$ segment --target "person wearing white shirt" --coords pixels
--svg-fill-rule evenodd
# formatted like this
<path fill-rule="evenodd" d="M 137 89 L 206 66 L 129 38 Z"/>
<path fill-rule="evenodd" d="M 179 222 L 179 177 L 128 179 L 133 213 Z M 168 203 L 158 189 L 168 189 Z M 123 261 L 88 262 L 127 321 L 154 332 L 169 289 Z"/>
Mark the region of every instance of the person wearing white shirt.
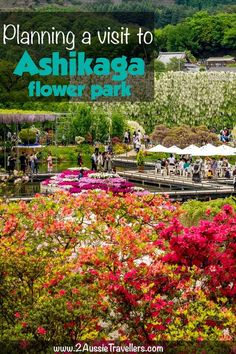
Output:
<path fill-rule="evenodd" d="M 181 159 L 179 162 L 178 167 L 178 171 L 179 169 L 180 176 L 183 176 L 184 172 L 184 161 Z"/>
<path fill-rule="evenodd" d="M 169 158 L 167 159 L 169 163 L 169 165 L 174 165 L 175 163 L 175 159 L 173 155 L 171 154 Z"/>
<path fill-rule="evenodd" d="M 137 133 L 139 141 L 141 142 L 142 140 L 142 134 L 140 130 L 138 130 L 138 133 Z"/>

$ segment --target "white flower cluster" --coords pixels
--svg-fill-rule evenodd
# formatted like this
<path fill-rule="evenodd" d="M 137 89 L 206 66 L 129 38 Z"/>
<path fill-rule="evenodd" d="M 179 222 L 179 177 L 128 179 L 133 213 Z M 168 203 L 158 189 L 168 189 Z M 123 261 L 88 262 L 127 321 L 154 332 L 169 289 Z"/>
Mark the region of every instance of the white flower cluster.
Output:
<path fill-rule="evenodd" d="M 236 88 L 236 73 L 230 72 L 200 72 L 196 73 L 176 72 L 166 72 L 159 79 L 155 81 L 155 97 L 153 101 L 148 102 L 130 103 L 114 104 L 106 108 L 109 110 L 120 110 L 131 120 L 136 120 L 145 125 L 150 124 L 151 128 L 160 123 L 166 124 L 171 123 L 175 123 L 179 125 L 184 124 L 193 126 L 203 124 L 211 127 L 215 127 L 217 122 L 227 125 L 227 123 L 233 125 L 236 114 L 236 102 L 235 98 Z"/>
<path fill-rule="evenodd" d="M 144 188 L 136 186 L 135 186 L 131 188 L 132 190 L 137 192 L 142 191 L 144 191 Z"/>
<path fill-rule="evenodd" d="M 108 173 L 102 172 L 100 173 L 93 173 L 89 175 L 90 178 L 99 179 L 104 179 L 115 178 L 119 177 L 119 175 L 114 173 Z"/>
<path fill-rule="evenodd" d="M 80 171 L 82 168 L 84 171 L 88 171 L 90 169 L 86 167 L 70 167 L 72 168 L 67 168 L 67 170 L 74 171 Z"/>

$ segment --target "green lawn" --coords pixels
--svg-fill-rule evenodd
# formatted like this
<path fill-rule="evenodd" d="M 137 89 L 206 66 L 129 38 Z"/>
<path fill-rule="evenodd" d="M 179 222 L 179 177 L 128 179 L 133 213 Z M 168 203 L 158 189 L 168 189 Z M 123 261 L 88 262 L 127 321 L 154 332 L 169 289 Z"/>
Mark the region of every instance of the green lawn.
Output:
<path fill-rule="evenodd" d="M 41 161 L 46 160 L 47 157 L 49 153 L 52 154 L 53 158 L 59 162 L 59 163 L 64 162 L 76 162 L 78 153 L 79 152 L 81 153 L 83 161 L 83 165 L 90 167 L 91 163 L 91 155 L 95 148 L 87 144 L 81 144 L 83 145 L 75 146 L 48 146 L 46 147 L 40 152 L 39 157 Z"/>

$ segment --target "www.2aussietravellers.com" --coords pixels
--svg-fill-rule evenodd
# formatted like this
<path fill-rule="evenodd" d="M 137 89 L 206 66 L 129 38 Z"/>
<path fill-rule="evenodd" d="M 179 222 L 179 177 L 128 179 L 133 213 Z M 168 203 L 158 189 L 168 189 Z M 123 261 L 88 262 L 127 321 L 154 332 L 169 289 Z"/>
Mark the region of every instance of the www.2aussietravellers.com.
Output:
<path fill-rule="evenodd" d="M 109 342 L 107 343 L 103 343 L 99 345 L 92 345 L 88 343 L 78 343 L 74 346 L 54 346 L 53 349 L 54 353 L 72 352 L 99 353 L 161 353 L 165 352 L 163 346 L 155 345 L 135 345 L 132 343 L 130 343 L 126 345 L 117 345 L 114 343 Z"/>

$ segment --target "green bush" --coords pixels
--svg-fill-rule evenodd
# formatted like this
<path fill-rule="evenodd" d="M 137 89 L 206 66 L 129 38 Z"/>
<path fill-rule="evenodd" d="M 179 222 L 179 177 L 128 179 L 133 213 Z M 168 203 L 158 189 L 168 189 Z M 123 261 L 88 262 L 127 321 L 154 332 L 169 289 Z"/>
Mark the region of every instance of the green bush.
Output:
<path fill-rule="evenodd" d="M 19 133 L 19 137 L 21 140 L 23 144 L 34 144 L 36 140 L 36 136 L 37 130 L 36 128 L 28 128 L 26 129 L 22 129 Z"/>
<path fill-rule="evenodd" d="M 143 166 L 145 162 L 145 158 L 144 154 L 142 150 L 140 150 L 137 155 L 137 165 L 139 166 Z"/>
<path fill-rule="evenodd" d="M 236 199 L 233 197 L 228 197 L 230 198 L 211 200 L 213 201 L 204 202 L 193 200 L 187 202 L 183 204 L 181 208 L 183 212 L 181 216 L 181 222 L 187 227 L 193 226 L 193 225 L 197 226 L 199 224 L 200 220 L 211 220 L 218 213 L 219 213 L 223 206 L 227 204 L 231 205 L 236 211 Z"/>

